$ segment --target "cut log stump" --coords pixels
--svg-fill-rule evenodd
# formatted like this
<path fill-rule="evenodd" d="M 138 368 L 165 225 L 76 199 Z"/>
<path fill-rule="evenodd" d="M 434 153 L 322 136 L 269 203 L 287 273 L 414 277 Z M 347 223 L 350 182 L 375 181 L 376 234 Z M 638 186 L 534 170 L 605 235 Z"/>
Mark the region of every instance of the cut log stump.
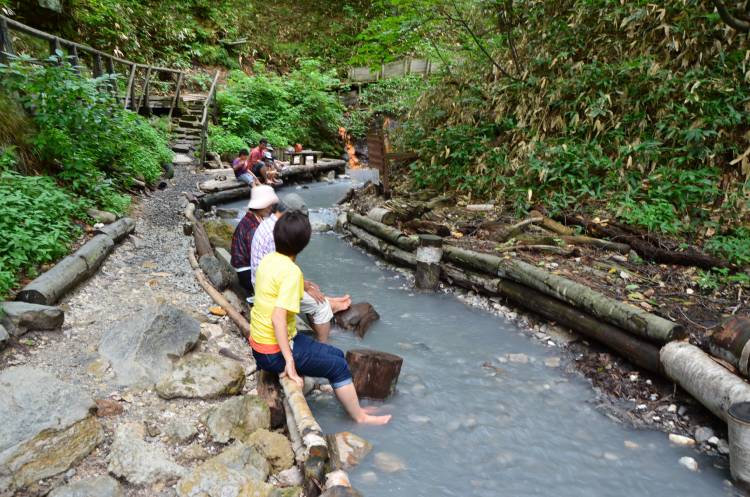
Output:
<path fill-rule="evenodd" d="M 380 351 L 364 349 L 351 349 L 346 354 L 346 359 L 352 373 L 354 386 L 359 397 L 380 400 L 385 399 L 394 393 L 404 359 L 396 355 Z"/>
<path fill-rule="evenodd" d="M 277 429 L 283 427 L 286 422 L 286 416 L 283 404 L 283 395 L 281 385 L 280 386 L 278 375 L 265 371 L 259 371 L 257 387 L 258 394 L 269 406 L 271 417 L 271 429 Z"/>

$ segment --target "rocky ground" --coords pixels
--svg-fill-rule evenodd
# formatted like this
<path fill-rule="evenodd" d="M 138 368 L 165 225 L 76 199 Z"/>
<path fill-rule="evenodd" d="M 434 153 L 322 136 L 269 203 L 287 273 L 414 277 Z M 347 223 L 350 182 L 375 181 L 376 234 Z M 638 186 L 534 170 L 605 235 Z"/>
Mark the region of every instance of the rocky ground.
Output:
<path fill-rule="evenodd" d="M 26 482 L 27 488 L 14 494 L 21 497 L 50 494 L 56 497 L 79 495 L 150 497 L 209 495 L 269 495 L 273 488 L 266 484 L 267 477 L 293 466 L 293 455 L 287 437 L 269 431 L 268 408 L 255 397 L 255 366 L 248 347 L 229 320 L 209 313 L 212 302 L 195 280 L 187 258 L 191 238 L 183 236 L 181 214 L 186 202 L 180 192 L 193 190 L 200 177 L 190 166 L 179 166 L 168 187 L 137 200 L 132 216 L 137 220 L 136 233 L 117 246 L 98 273 L 59 303 L 66 316 L 61 332 L 32 331 L 14 340 L 0 354 L 0 396 L 14 399 L 0 409 L 9 419 L 2 419 L 1 439 L 24 443 L 18 456 L 2 454 L 0 464 L 0 496 L 13 495 L 13 486 Z M 73 467 L 56 476 L 40 480 L 47 466 L 69 464 Z M 35 465 L 24 465 L 29 455 L 48 452 L 50 456 Z M 294 470 L 282 474 L 285 485 L 299 484 Z M 296 495 L 299 489 L 289 489 L 275 495 Z M 227 353 L 242 358 L 241 362 L 226 358 Z M 18 471 L 5 472 L 4 466 Z"/>
<path fill-rule="evenodd" d="M 675 443 L 694 445 L 704 453 L 728 455 L 726 426 L 689 395 L 664 378 L 645 372 L 621 358 L 614 352 L 558 326 L 507 306 L 505 301 L 498 297 L 491 298 L 442 285 L 444 290 L 454 292 L 468 304 L 494 312 L 519 324 L 529 337 L 561 351 L 561 365 L 571 373 L 582 374 L 590 380 L 597 393 L 598 407 L 608 416 L 638 428 L 656 429 L 674 435 Z M 701 272 L 693 267 L 649 263 L 636 255 L 580 246 L 566 255 L 520 250 L 502 253 L 544 268 L 554 273 L 584 284 L 606 295 L 633 304 L 682 324 L 692 342 L 706 349 L 708 339 L 724 320 L 731 316 L 750 316 L 750 293 L 739 284 L 707 288 L 702 287 Z M 520 220 L 498 208 L 483 212 L 467 210 L 466 203 L 452 199 L 437 206 L 418 219 L 448 227 L 450 243 L 477 251 L 497 254 L 513 242 L 501 244 L 491 241 L 488 231 L 465 229 L 489 220 L 508 226 Z M 362 214 L 383 203 L 375 188 L 368 187 L 351 196 L 348 206 Z M 419 196 L 402 192 L 393 194 L 395 201 L 410 203 L 431 201 L 436 195 Z M 538 236 L 546 234 L 534 225 L 524 230 Z M 405 233 L 416 233 L 407 223 L 398 223 Z"/>

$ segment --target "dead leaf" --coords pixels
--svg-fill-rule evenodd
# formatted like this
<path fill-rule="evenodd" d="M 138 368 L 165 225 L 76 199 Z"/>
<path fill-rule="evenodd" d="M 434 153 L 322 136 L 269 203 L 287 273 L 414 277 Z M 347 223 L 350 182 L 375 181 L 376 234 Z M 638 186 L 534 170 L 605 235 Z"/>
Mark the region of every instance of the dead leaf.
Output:
<path fill-rule="evenodd" d="M 226 311 L 220 306 L 213 306 L 208 309 L 209 311 L 212 315 L 221 316 L 226 316 Z"/>

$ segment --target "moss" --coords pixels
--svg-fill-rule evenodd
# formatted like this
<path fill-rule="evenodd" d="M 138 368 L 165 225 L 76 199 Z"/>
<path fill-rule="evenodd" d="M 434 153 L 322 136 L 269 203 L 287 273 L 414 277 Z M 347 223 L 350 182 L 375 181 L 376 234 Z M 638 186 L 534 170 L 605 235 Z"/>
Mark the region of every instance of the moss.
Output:
<path fill-rule="evenodd" d="M 218 221 L 210 220 L 208 221 L 204 221 L 204 227 L 208 235 L 210 241 L 213 246 L 219 248 L 223 248 L 227 250 L 231 250 L 231 244 L 234 231 L 233 227 L 224 221 Z"/>

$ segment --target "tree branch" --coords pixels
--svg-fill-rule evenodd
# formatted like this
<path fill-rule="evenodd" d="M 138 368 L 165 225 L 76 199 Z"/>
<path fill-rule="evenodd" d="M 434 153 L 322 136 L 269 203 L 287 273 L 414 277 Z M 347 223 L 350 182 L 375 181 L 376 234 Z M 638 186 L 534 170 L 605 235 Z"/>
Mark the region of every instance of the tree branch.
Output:
<path fill-rule="evenodd" d="M 712 0 L 713 3 L 717 10 L 720 17 L 727 25 L 740 32 L 750 32 L 750 21 L 740 19 L 729 12 L 726 6 L 722 0 Z M 750 5 L 750 1 L 746 5 L 746 9 Z"/>

